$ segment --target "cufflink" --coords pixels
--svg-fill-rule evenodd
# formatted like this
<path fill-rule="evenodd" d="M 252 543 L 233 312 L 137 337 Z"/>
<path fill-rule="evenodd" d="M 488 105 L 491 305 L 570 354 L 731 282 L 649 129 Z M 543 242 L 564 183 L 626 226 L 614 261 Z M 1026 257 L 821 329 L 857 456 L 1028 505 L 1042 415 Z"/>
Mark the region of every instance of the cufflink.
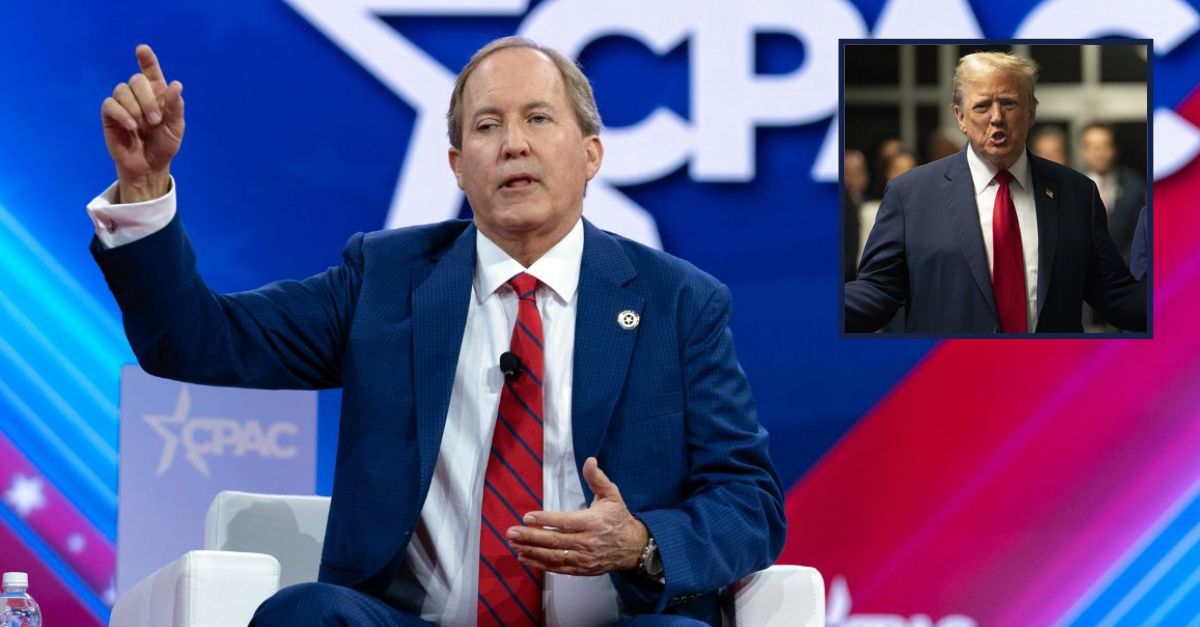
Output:
<path fill-rule="evenodd" d="M 624 310 L 619 313 L 617 317 L 617 323 L 622 329 L 627 331 L 635 329 L 640 323 L 640 316 L 636 311 L 630 310 Z"/>

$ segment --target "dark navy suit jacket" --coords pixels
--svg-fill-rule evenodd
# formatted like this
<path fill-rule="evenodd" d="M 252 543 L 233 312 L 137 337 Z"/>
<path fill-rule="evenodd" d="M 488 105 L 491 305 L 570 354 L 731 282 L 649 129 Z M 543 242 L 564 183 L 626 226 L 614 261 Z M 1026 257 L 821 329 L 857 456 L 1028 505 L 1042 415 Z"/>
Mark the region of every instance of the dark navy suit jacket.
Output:
<path fill-rule="evenodd" d="M 1141 208 L 1146 205 L 1145 184 L 1142 178 L 1133 169 L 1123 166 L 1117 166 L 1116 173 L 1118 192 L 1112 201 L 1113 205 L 1108 212 L 1108 220 L 1109 230 L 1117 247 L 1126 263 L 1131 265 L 1130 253 Z"/>
<path fill-rule="evenodd" d="M 972 180 L 965 150 L 914 169 L 894 179 L 887 188 L 862 256 L 857 280 L 844 284 L 845 327 L 847 332 L 873 332 L 889 321 L 900 307 L 905 307 L 905 330 L 909 332 L 969 334 L 997 333 L 999 324 Z M 1133 280 L 1107 229 L 1106 212 L 1094 183 L 1079 172 L 1028 153 L 1038 228 L 1037 332 L 1082 333 L 1082 303 L 1086 300 L 1107 321 L 1126 330 L 1144 331 L 1146 327 L 1146 286 Z"/>
<path fill-rule="evenodd" d="M 1150 229 L 1147 221 L 1148 209 L 1144 205 L 1139 212 L 1131 247 L 1131 261 L 1130 266 L 1131 274 L 1137 281 L 1144 281 L 1149 270 L 1150 240 Z"/>
<path fill-rule="evenodd" d="M 319 580 L 353 587 L 380 597 L 400 564 L 429 489 L 443 431 L 472 288 L 476 228 L 463 220 L 353 236 L 345 248 L 341 265 L 302 281 L 281 281 L 250 292 L 222 295 L 210 292 L 196 272 L 193 252 L 177 216 L 164 230 L 124 246 L 106 250 L 95 240 L 91 248 L 122 310 L 127 335 L 142 367 L 151 374 L 206 384 L 269 388 L 344 388 L 334 487 Z M 598 229 L 587 222 L 579 285 L 572 407 L 574 451 L 585 495 L 593 498 L 581 472 L 583 460 L 594 455 L 659 544 L 666 575 L 665 590 L 630 575 L 612 574 L 626 613 L 671 611 L 715 622 L 718 589 L 772 563 L 782 547 L 785 531 L 781 485 L 767 454 L 767 435 L 758 423 L 749 385 L 736 359 L 729 329 L 729 289 L 689 264 Z M 624 310 L 641 312 L 641 324 L 633 331 L 622 330 L 616 318 Z"/>

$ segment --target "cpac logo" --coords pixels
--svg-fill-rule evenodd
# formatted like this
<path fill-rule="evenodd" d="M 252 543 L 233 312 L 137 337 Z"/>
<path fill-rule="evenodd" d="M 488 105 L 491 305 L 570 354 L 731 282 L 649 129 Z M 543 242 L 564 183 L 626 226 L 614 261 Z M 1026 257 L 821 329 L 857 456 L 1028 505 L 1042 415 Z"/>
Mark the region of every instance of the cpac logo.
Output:
<path fill-rule="evenodd" d="M 618 35 L 633 38 L 660 55 L 687 41 L 691 73 L 690 120 L 661 107 L 634 125 L 605 129 L 606 159 L 600 173 L 589 188 L 585 211 L 596 224 L 656 247 L 661 242 L 653 219 L 615 186 L 655 181 L 685 165 L 692 179 L 699 182 L 749 182 L 755 178 L 755 129 L 762 127 L 824 123 L 828 130 L 810 174 L 817 182 L 835 182 L 838 170 L 838 38 L 975 38 L 984 36 L 967 0 L 890 0 L 870 33 L 858 9 L 847 0 L 759 0 L 742 4 L 720 0 L 546 0 L 530 10 L 530 0 L 287 0 L 291 6 L 396 94 L 417 110 L 417 118 L 386 223 L 387 228 L 445 220 L 457 216 L 462 196 L 442 158 L 447 146 L 443 117 L 457 68 L 446 68 L 385 23 L 380 17 L 409 15 L 524 16 L 518 32 L 574 56 L 600 37 Z M 1200 29 L 1200 15 L 1183 0 L 1106 1 L 1086 0 L 1047 0 L 1030 11 L 1014 33 L 988 33 L 1021 38 L 1077 38 L 1114 35 L 1154 38 L 1156 54 L 1165 55 Z M 1155 178 L 1161 178 L 1190 161 L 1200 150 L 1200 132 L 1166 108 L 1155 112 Z M 796 38 L 805 48 L 804 64 L 788 75 L 758 75 L 753 71 L 756 33 L 782 34 Z"/>
<path fill-rule="evenodd" d="M 976 622 L 971 618 L 961 615 L 949 615 L 935 622 L 929 616 L 920 614 L 905 618 L 899 615 L 877 614 L 861 614 L 851 615 L 851 598 L 847 582 L 843 576 L 837 576 L 832 580 L 827 604 L 826 624 L 830 627 L 976 627 Z"/>
<path fill-rule="evenodd" d="M 295 436 L 299 430 L 295 424 L 284 421 L 276 422 L 265 428 L 258 420 L 239 421 L 231 418 L 209 417 L 189 417 L 191 406 L 189 386 L 182 385 L 175 409 L 171 415 L 148 414 L 144 416 L 146 423 L 164 439 L 164 445 L 155 476 L 161 476 L 171 467 L 178 447 L 182 442 L 185 459 L 206 478 L 210 475 L 206 457 L 230 454 L 239 458 L 249 453 L 256 453 L 263 458 L 286 459 L 294 457 L 298 450 L 293 446 L 286 446 L 281 443 L 282 436 Z M 167 426 L 178 426 L 178 435 Z"/>

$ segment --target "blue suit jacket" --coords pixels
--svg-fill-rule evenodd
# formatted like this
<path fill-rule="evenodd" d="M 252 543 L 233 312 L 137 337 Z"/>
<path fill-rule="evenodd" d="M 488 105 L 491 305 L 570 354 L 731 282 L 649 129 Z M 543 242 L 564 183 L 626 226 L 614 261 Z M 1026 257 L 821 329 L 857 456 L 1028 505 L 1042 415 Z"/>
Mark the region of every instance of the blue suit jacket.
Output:
<path fill-rule="evenodd" d="M 1148 215 L 1148 208 L 1144 205 L 1139 211 L 1131 247 L 1131 261 L 1130 266 L 1131 274 L 1137 281 L 1145 281 L 1149 268 L 1149 262 L 1151 234 L 1147 219 Z"/>
<path fill-rule="evenodd" d="M 894 179 L 887 188 L 863 254 L 857 280 L 844 284 L 845 327 L 847 332 L 871 332 L 886 324 L 901 306 L 905 307 L 905 331 L 912 332 L 969 334 L 998 332 L 999 323 L 972 181 L 965 150 L 917 168 Z M 1082 303 L 1086 300 L 1107 322 L 1129 330 L 1146 330 L 1146 286 L 1133 280 L 1107 229 L 1106 214 L 1094 182 L 1076 171 L 1027 153 L 1031 170 L 1038 228 L 1038 332 L 1082 333 Z"/>
<path fill-rule="evenodd" d="M 142 367 L 152 374 L 205 384 L 269 388 L 344 388 L 333 496 L 319 578 L 381 596 L 400 564 L 429 489 L 443 431 L 471 293 L 475 259 L 475 226 L 461 221 L 353 236 L 345 248 L 341 265 L 302 281 L 281 281 L 250 292 L 225 295 L 212 294 L 195 272 L 194 255 L 177 217 L 168 227 L 142 240 L 109 250 L 93 241 L 92 250 L 122 310 L 126 332 Z M 736 359 L 729 329 L 730 295 L 724 286 L 687 263 L 585 224 L 585 242 L 580 274 L 572 402 L 573 440 L 577 466 L 593 454 L 658 542 L 666 573 L 665 590 L 629 575 L 612 574 L 626 613 L 673 611 L 714 622 L 718 589 L 772 563 L 786 536 L 781 487 L 767 453 L 767 435 L 758 423 L 749 385 Z M 616 318 L 623 309 L 641 312 L 641 324 L 633 331 L 622 330 Z M 588 500 L 593 496 L 580 475 Z"/>
<path fill-rule="evenodd" d="M 1109 231 L 1123 258 L 1129 266 L 1133 264 L 1130 255 L 1141 208 L 1146 205 L 1146 190 L 1144 181 L 1139 174 L 1127 166 L 1117 166 L 1116 173 L 1118 192 L 1115 198 L 1111 200 L 1112 206 L 1108 212 L 1108 221 Z"/>

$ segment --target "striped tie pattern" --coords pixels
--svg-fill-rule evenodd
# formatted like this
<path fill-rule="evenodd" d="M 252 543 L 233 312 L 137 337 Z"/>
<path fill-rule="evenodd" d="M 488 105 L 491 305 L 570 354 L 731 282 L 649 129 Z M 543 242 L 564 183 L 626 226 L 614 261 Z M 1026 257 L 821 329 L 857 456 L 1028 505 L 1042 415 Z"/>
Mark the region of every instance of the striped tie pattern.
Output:
<path fill-rule="evenodd" d="M 537 279 L 522 272 L 508 282 L 519 297 L 517 320 L 513 330 L 510 349 L 524 366 L 518 375 L 507 378 L 501 396 L 484 485 L 480 539 L 478 625 L 512 627 L 544 624 L 542 601 L 543 573 L 522 565 L 505 540 L 505 530 L 520 523 L 525 512 L 542 510 L 543 504 L 543 332 L 541 318 L 536 305 Z"/>

